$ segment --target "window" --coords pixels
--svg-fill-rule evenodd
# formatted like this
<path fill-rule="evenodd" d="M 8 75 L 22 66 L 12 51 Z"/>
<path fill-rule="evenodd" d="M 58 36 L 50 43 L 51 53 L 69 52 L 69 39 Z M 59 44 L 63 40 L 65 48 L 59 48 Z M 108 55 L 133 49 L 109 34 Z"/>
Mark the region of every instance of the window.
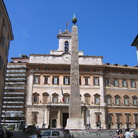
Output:
<path fill-rule="evenodd" d="M 58 68 L 55 68 L 52 70 L 57 71 L 58 71 Z"/>
<path fill-rule="evenodd" d="M 54 93 L 52 96 L 52 102 L 54 103 L 58 103 L 58 94 Z"/>
<path fill-rule="evenodd" d="M 119 82 L 118 79 L 114 79 L 113 83 L 115 87 L 118 87 L 119 86 Z"/>
<path fill-rule="evenodd" d="M 39 102 L 39 94 L 38 93 L 34 93 L 33 96 L 33 104 L 38 104 Z"/>
<path fill-rule="evenodd" d="M 89 77 L 84 77 L 85 83 L 85 85 L 89 85 L 89 81 L 88 83 Z"/>
<path fill-rule="evenodd" d="M 107 105 L 111 105 L 111 95 L 107 95 L 106 97 L 106 101 Z"/>
<path fill-rule="evenodd" d="M 39 68 L 35 68 L 34 70 L 39 70 Z"/>
<path fill-rule="evenodd" d="M 67 52 L 69 51 L 69 42 L 67 41 L 66 40 L 64 44 L 65 45 L 64 49 L 66 53 Z"/>
<path fill-rule="evenodd" d="M 99 94 L 95 94 L 94 96 L 95 100 L 95 104 L 100 104 L 100 95 Z"/>
<path fill-rule="evenodd" d="M 50 68 L 45 68 L 46 71 L 50 70 L 48 69 Z"/>
<path fill-rule="evenodd" d="M 65 96 L 64 99 L 64 103 L 68 104 L 69 102 L 69 97 Z"/>
<path fill-rule="evenodd" d="M 68 68 L 64 68 L 64 71 L 70 71 L 70 69 Z"/>
<path fill-rule="evenodd" d="M 126 113 L 128 114 L 125 114 L 126 123 L 129 123 L 130 121 L 130 114 Z"/>
<path fill-rule="evenodd" d="M 85 72 L 89 72 L 89 69 L 84 69 Z"/>
<path fill-rule="evenodd" d="M 70 80 L 69 76 L 65 76 L 64 79 L 64 83 L 63 81 L 64 85 L 70 85 Z"/>
<path fill-rule="evenodd" d="M 48 103 L 48 100 L 49 94 L 45 92 L 44 94 L 43 92 L 43 102 L 44 104 Z"/>
<path fill-rule="evenodd" d="M 34 84 L 39 84 L 40 82 L 40 76 L 34 76 Z"/>
<path fill-rule="evenodd" d="M 52 131 L 52 136 L 59 136 L 59 131 Z"/>
<path fill-rule="evenodd" d="M 51 76 L 44 76 L 44 84 L 49 84 L 49 77 Z"/>
<path fill-rule="evenodd" d="M 93 85 L 98 86 L 99 84 L 99 78 L 98 77 L 94 77 L 93 80 Z"/>
<path fill-rule="evenodd" d="M 112 114 L 110 113 L 108 114 L 107 115 L 107 123 L 111 123 L 112 121 Z"/>
<path fill-rule="evenodd" d="M 136 87 L 135 84 L 135 80 L 131 80 L 130 83 L 131 81 L 131 88 L 135 88 Z"/>
<path fill-rule="evenodd" d="M 122 122 L 121 119 L 121 113 L 116 113 L 116 119 L 117 123 L 121 123 Z"/>
<path fill-rule="evenodd" d="M 124 105 L 129 105 L 129 98 L 126 94 L 124 97 Z"/>
<path fill-rule="evenodd" d="M 52 83 L 55 85 L 58 85 L 59 83 L 59 77 L 58 76 L 54 76 L 53 79 Z"/>
<path fill-rule="evenodd" d="M 70 97 L 68 93 L 64 93 L 63 98 L 63 100 L 62 101 L 66 104 L 70 103 L 69 102 L 69 97 Z"/>
<path fill-rule="evenodd" d="M 133 106 L 136 106 L 137 104 L 137 97 L 135 96 L 132 97 L 132 102 Z"/>
<path fill-rule="evenodd" d="M 98 72 L 99 70 L 98 69 L 94 69 L 94 72 Z"/>
<path fill-rule="evenodd" d="M 117 96 L 115 96 L 115 105 L 120 105 L 120 98 L 117 94 Z"/>
<path fill-rule="evenodd" d="M 122 80 L 122 87 L 127 87 L 127 80 Z"/>
<path fill-rule="evenodd" d="M 135 118 L 135 122 L 138 123 L 138 114 L 134 114 Z"/>
<path fill-rule="evenodd" d="M 86 93 L 85 95 L 84 93 L 85 100 L 85 104 L 90 104 L 90 94 Z"/>
<path fill-rule="evenodd" d="M 105 78 L 105 85 L 108 86 L 109 86 L 110 82 L 110 79 L 109 78 Z"/>

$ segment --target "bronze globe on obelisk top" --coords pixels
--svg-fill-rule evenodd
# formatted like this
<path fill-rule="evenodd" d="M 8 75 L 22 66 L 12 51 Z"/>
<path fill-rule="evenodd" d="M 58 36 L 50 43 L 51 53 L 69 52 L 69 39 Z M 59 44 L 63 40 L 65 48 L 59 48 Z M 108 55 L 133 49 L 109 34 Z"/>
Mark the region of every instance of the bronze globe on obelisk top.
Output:
<path fill-rule="evenodd" d="M 72 23 L 75 25 L 77 22 L 77 18 L 75 17 L 75 13 L 74 16 L 72 19 Z"/>

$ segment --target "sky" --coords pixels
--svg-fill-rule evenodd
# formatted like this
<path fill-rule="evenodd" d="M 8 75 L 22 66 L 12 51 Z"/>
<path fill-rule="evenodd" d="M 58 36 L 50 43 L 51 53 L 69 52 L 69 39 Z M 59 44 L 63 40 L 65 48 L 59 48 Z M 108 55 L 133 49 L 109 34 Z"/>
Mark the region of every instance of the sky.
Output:
<path fill-rule="evenodd" d="M 137 6 L 138 4 L 138 0 L 4 0 L 11 22 L 13 31 L 14 39 L 10 44 L 9 55 L 9 61 L 11 61 L 11 57 L 19 57 L 23 54 L 26 54 L 28 56 L 31 54 L 50 54 L 50 50 L 58 50 L 58 42 L 57 35 L 60 29 L 64 32 L 66 28 L 66 23 L 69 23 L 68 29 L 71 31 L 72 25 L 72 18 L 74 13 L 78 20 L 77 24 L 78 28 L 79 50 L 84 51 L 84 55 L 99 56 L 103 56 L 103 63 L 117 64 L 116 63 L 121 65 L 128 64 L 129 66 L 133 66 L 138 65 L 138 62 L 136 56 L 136 47 L 132 46 L 131 45 L 135 38 L 138 33 L 138 10 Z"/>

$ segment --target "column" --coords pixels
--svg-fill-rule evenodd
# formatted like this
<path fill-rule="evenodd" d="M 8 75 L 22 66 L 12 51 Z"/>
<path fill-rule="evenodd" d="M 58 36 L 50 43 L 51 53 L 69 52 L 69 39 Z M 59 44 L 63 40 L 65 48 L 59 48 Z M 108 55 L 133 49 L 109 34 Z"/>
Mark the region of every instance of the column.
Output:
<path fill-rule="evenodd" d="M 59 108 L 57 121 L 57 128 L 61 128 L 61 112 L 60 108 Z"/>
<path fill-rule="evenodd" d="M 28 84 L 27 91 L 27 99 L 26 97 L 27 101 L 27 105 L 32 105 L 32 100 L 33 86 L 33 73 L 30 73 L 29 77 L 27 79 Z"/>

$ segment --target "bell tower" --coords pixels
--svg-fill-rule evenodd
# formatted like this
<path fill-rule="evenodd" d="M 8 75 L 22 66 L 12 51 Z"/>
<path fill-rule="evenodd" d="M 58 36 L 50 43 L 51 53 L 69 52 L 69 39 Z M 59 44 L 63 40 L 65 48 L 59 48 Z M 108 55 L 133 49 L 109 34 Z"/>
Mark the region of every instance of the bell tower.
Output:
<path fill-rule="evenodd" d="M 56 50 L 50 50 L 50 54 L 55 55 L 62 55 L 66 53 L 71 54 L 72 46 L 72 34 L 73 33 L 69 32 L 68 28 L 68 24 L 66 24 L 66 28 L 64 32 L 63 33 L 60 29 L 58 36 L 57 34 L 58 42 L 58 49 Z M 79 56 L 80 55 L 84 55 L 83 52 L 84 51 L 78 51 Z"/>
<path fill-rule="evenodd" d="M 57 34 L 58 41 L 59 39 L 58 49 L 56 50 L 52 50 L 51 49 L 50 54 L 58 55 L 62 55 L 64 53 L 70 53 L 71 51 L 71 40 L 72 42 L 71 37 L 71 33 L 69 32 L 67 27 L 66 26 L 65 32 L 61 32 L 61 31 L 60 29 L 58 36 Z"/>

